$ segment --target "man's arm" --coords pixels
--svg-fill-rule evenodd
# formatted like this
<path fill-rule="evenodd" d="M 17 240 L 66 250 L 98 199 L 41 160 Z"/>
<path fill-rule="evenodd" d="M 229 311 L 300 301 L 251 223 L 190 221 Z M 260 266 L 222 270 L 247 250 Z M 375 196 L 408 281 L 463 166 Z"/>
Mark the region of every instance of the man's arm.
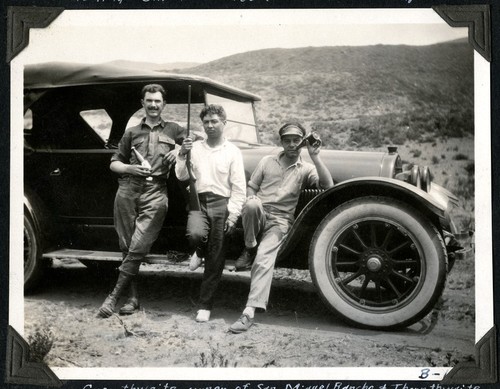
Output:
<path fill-rule="evenodd" d="M 131 142 L 131 134 L 129 130 L 126 130 L 123 136 L 118 145 L 118 147 L 111 159 L 110 170 L 120 175 L 130 175 L 146 177 L 151 174 L 151 170 L 143 166 L 134 164 L 130 164 Z"/>
<path fill-rule="evenodd" d="M 333 180 L 330 173 L 328 169 L 319 156 L 321 144 L 315 147 L 311 145 L 307 142 L 308 151 L 311 158 L 316 168 L 317 173 L 319 181 L 319 185 L 321 189 L 328 189 L 333 186 Z"/>
<path fill-rule="evenodd" d="M 247 186 L 247 199 L 255 197 L 257 197 L 256 195 L 258 191 L 253 188 L 249 186 Z"/>
<path fill-rule="evenodd" d="M 256 197 L 262 183 L 264 176 L 264 165 L 268 158 L 264 156 L 259 162 L 253 172 L 247 184 L 247 199 L 251 198 Z"/>
<path fill-rule="evenodd" d="M 225 229 L 226 233 L 231 234 L 234 230 L 237 221 L 241 213 L 242 208 L 245 201 L 245 194 L 246 188 L 245 175 L 242 155 L 238 148 L 237 150 L 236 148 L 230 170 L 230 176 L 231 194 L 228 203 L 228 210 L 229 214 L 226 223 Z"/>
<path fill-rule="evenodd" d="M 311 158 L 316 168 L 318 175 L 319 181 L 319 185 L 321 189 L 325 189 L 325 190 L 330 188 L 333 187 L 333 180 L 330 173 L 328 169 L 319 156 L 320 155 L 314 156 L 316 157 L 311 156 Z"/>
<path fill-rule="evenodd" d="M 117 160 L 113 160 L 110 165 L 110 170 L 121 175 L 128 174 L 126 175 L 131 175 L 145 177 L 149 176 L 151 173 L 151 169 L 147 168 L 140 165 L 127 164 Z"/>

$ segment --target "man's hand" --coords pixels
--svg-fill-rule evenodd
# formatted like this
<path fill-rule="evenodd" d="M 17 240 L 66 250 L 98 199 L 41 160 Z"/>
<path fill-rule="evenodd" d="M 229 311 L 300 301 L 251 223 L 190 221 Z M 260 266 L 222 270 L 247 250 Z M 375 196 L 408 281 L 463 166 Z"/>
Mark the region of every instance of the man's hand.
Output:
<path fill-rule="evenodd" d="M 236 223 L 232 221 L 229 219 L 227 219 L 225 223 L 224 231 L 226 235 L 230 235 L 234 232 L 236 227 Z"/>
<path fill-rule="evenodd" d="M 179 154 L 184 156 L 192 149 L 193 143 L 192 138 L 190 137 L 186 137 L 183 141 Z"/>
<path fill-rule="evenodd" d="M 146 177 L 150 176 L 151 174 L 151 169 L 144 167 L 140 165 L 128 165 L 127 172 L 127 173 L 135 176 Z"/>
<path fill-rule="evenodd" d="M 319 138 L 316 143 L 313 145 L 310 144 L 308 140 L 306 140 L 306 144 L 307 146 L 308 152 L 311 157 L 319 154 L 322 143 L 322 142 Z"/>
<path fill-rule="evenodd" d="M 166 166 L 170 165 L 174 163 L 176 159 L 176 153 L 175 149 L 173 150 L 172 150 L 165 155 L 163 157 L 162 164 Z"/>

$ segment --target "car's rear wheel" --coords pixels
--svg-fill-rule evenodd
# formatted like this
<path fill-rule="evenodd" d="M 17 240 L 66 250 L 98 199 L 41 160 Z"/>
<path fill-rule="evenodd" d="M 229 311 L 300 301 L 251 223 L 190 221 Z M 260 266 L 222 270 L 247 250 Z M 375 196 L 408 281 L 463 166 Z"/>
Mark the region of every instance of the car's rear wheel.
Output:
<path fill-rule="evenodd" d="M 343 204 L 329 213 L 319 225 L 313 237 L 309 254 L 309 265 L 312 277 L 321 297 L 334 312 L 350 323 L 369 328 L 388 329 L 408 326 L 423 318 L 432 308 L 441 294 L 445 284 L 447 255 L 443 239 L 435 227 L 427 218 L 405 203 L 382 197 L 363 197 Z"/>
<path fill-rule="evenodd" d="M 41 242 L 38 234 L 31 219 L 28 215 L 24 215 L 24 292 L 31 292 L 38 284 L 42 276 L 44 268 L 42 260 L 41 246 Z"/>

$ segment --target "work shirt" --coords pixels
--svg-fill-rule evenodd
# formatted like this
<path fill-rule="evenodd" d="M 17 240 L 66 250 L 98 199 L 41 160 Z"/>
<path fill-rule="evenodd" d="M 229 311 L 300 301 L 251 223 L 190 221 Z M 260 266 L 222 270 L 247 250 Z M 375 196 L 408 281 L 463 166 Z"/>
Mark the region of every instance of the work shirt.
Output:
<path fill-rule="evenodd" d="M 234 145 L 225 140 L 222 144 L 215 147 L 210 147 L 205 140 L 194 142 L 191 151 L 191 161 L 196 179 L 196 188 L 198 193 L 213 193 L 228 198 L 228 211 L 232 220 L 236 221 L 239 216 L 246 197 L 245 175 L 241 151 Z M 186 164 L 186 156 L 178 154 L 176 160 L 176 165 L 175 170 L 177 178 L 182 181 L 188 180 L 189 176 Z"/>
<path fill-rule="evenodd" d="M 278 156 L 265 156 L 259 163 L 253 173 L 247 185 L 255 190 L 264 207 L 273 209 L 293 217 L 302 188 L 313 187 L 319 188 L 319 180 L 315 165 L 304 161 L 299 157 L 298 161 L 286 168 L 281 165 L 279 160 L 283 153 L 282 151 Z"/>
<path fill-rule="evenodd" d="M 167 179 L 171 165 L 163 163 L 163 159 L 167 153 L 174 149 L 176 143 L 181 144 L 183 139 L 187 134 L 186 129 L 173 122 L 166 122 L 162 120 L 152 128 L 147 125 L 144 117 L 138 125 L 126 129 L 124 134 L 118 145 L 118 148 L 111 158 L 111 161 L 120 161 L 127 164 L 141 164 L 131 147 L 133 147 L 151 164 L 151 176 L 158 178 Z"/>

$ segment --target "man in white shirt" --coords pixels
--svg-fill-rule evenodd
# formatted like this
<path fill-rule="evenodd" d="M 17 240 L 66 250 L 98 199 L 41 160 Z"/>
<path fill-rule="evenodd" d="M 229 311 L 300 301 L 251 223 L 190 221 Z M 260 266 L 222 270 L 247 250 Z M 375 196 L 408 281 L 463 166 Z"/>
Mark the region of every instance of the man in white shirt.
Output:
<path fill-rule="evenodd" d="M 226 124 L 226 113 L 223 107 L 219 105 L 208 105 L 201 111 L 200 116 L 207 136 L 206 140 L 194 142 L 188 137 L 184 140 L 177 156 L 175 170 L 177 178 L 182 181 L 189 180 L 189 173 L 186 164 L 186 154 L 191 151 L 191 160 L 193 172 L 196 178 L 196 186 L 201 208 L 201 217 L 193 217 L 192 213 L 188 217 L 186 233 L 190 246 L 194 251 L 190 265 L 192 271 L 199 266 L 204 256 L 205 262 L 204 273 L 200 291 L 199 308 L 195 321 L 204 322 L 209 320 L 215 292 L 218 286 L 224 267 L 224 256 L 223 252 L 224 235 L 234 232 L 235 226 L 246 198 L 246 186 L 242 155 L 239 149 L 224 138 L 223 131 Z"/>

